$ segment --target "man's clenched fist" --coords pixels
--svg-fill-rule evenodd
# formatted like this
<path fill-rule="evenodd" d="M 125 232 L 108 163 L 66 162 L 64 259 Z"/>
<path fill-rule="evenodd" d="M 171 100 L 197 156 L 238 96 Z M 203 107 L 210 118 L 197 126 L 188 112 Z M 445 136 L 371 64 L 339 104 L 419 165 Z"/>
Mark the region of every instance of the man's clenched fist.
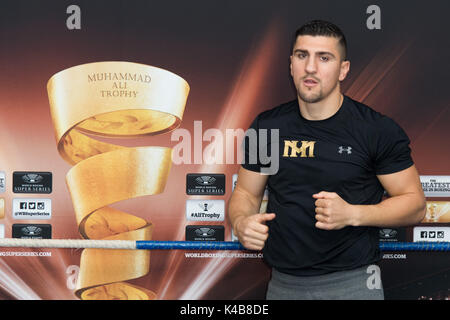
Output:
<path fill-rule="evenodd" d="M 355 211 L 354 206 L 348 203 L 344 200 L 335 192 L 327 192 L 323 191 L 313 195 L 313 198 L 317 199 L 315 202 L 315 210 L 317 223 L 314 225 L 318 228 L 328 230 L 336 230 L 344 228 L 344 227 L 354 225 L 355 219 Z"/>
<path fill-rule="evenodd" d="M 276 215 L 273 213 L 257 213 L 259 214 L 254 214 L 247 217 L 243 217 L 237 220 L 234 226 L 234 230 L 241 244 L 248 249 L 253 250 L 262 250 L 266 241 L 268 237 L 269 227 L 265 224 L 266 222 L 274 219 Z"/>

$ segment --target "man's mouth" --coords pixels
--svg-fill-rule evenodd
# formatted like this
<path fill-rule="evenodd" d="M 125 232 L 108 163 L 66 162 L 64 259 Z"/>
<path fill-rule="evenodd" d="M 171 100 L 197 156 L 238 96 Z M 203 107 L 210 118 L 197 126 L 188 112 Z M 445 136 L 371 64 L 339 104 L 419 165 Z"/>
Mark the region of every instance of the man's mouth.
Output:
<path fill-rule="evenodd" d="M 303 80 L 304 85 L 308 87 L 312 87 L 318 84 L 318 81 L 315 80 L 311 78 L 307 78 Z"/>

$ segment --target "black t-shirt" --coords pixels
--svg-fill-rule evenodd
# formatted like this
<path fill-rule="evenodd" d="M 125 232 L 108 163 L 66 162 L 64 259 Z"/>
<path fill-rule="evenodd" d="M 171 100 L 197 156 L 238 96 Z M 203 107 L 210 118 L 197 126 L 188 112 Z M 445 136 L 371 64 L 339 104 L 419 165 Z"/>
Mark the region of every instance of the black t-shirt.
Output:
<path fill-rule="evenodd" d="M 340 270 L 352 269 L 378 261 L 380 257 L 378 227 L 353 227 L 349 226 L 339 230 L 323 230 L 315 227 L 315 200 L 312 195 L 321 191 L 335 192 L 343 199 L 351 204 L 378 204 L 382 199 L 384 190 L 376 175 L 394 173 L 410 167 L 413 163 L 410 153 L 408 136 L 393 120 L 344 95 L 342 106 L 333 116 L 324 120 L 312 121 L 302 118 L 297 100 L 289 102 L 259 114 L 250 127 L 256 130 L 267 129 L 268 140 L 258 140 L 258 147 L 271 152 L 271 129 L 279 129 L 279 170 L 274 174 L 269 175 L 268 182 L 269 198 L 267 208 L 268 213 L 276 213 L 276 218 L 268 222 L 269 236 L 263 250 L 265 260 L 273 267 L 282 272 L 295 275 L 318 275 Z M 262 167 L 268 167 L 268 162 L 249 164 L 249 140 L 245 145 L 245 159 L 242 165 L 245 169 L 260 172 Z"/>

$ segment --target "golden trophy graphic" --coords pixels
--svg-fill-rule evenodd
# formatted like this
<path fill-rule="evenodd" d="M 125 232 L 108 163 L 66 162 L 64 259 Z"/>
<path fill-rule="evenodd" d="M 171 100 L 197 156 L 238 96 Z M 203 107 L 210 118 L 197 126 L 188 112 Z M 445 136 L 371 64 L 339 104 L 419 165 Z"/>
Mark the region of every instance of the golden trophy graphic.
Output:
<path fill-rule="evenodd" d="M 436 213 L 437 205 L 436 203 L 432 203 L 427 206 L 428 211 L 427 212 L 427 216 L 428 220 L 435 222 L 436 222 L 438 218 Z"/>
<path fill-rule="evenodd" d="M 133 240 L 150 240 L 152 232 L 151 222 L 108 206 L 114 203 L 131 198 L 163 193 L 170 169 L 172 151 L 170 148 L 149 146 L 131 148 L 100 141 L 94 137 L 134 138 L 146 135 L 156 135 L 175 129 L 181 122 L 190 86 L 185 80 L 173 73 L 162 69 L 137 63 L 115 61 L 90 63 L 69 68 L 53 75 L 47 85 L 51 114 L 56 136 L 57 148 L 62 158 L 73 166 L 67 174 L 66 181 L 72 200 L 80 235 L 86 239 Z M 81 255 L 80 270 L 75 294 L 82 299 L 156 299 L 156 294 L 151 291 L 125 282 L 146 275 L 150 267 L 150 250 L 128 250 L 84 249 Z"/>
<path fill-rule="evenodd" d="M 442 201 L 427 201 L 427 209 L 425 217 L 422 222 L 427 223 L 443 223 L 450 222 L 450 202 Z"/>
<path fill-rule="evenodd" d="M 4 199 L 2 198 L 0 198 L 0 219 L 4 219 L 5 215 L 5 213 L 4 208 L 5 210 Z"/>

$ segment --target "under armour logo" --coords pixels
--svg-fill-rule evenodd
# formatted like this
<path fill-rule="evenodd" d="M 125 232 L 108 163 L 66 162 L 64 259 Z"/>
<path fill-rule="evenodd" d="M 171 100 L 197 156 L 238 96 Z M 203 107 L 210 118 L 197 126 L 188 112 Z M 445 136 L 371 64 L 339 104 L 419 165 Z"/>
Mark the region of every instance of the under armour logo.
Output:
<path fill-rule="evenodd" d="M 338 152 L 341 154 L 345 151 L 348 153 L 346 154 L 351 154 L 352 152 L 351 153 L 352 148 L 350 146 L 346 148 L 342 147 L 344 146 L 339 146 L 339 148 Z"/>

